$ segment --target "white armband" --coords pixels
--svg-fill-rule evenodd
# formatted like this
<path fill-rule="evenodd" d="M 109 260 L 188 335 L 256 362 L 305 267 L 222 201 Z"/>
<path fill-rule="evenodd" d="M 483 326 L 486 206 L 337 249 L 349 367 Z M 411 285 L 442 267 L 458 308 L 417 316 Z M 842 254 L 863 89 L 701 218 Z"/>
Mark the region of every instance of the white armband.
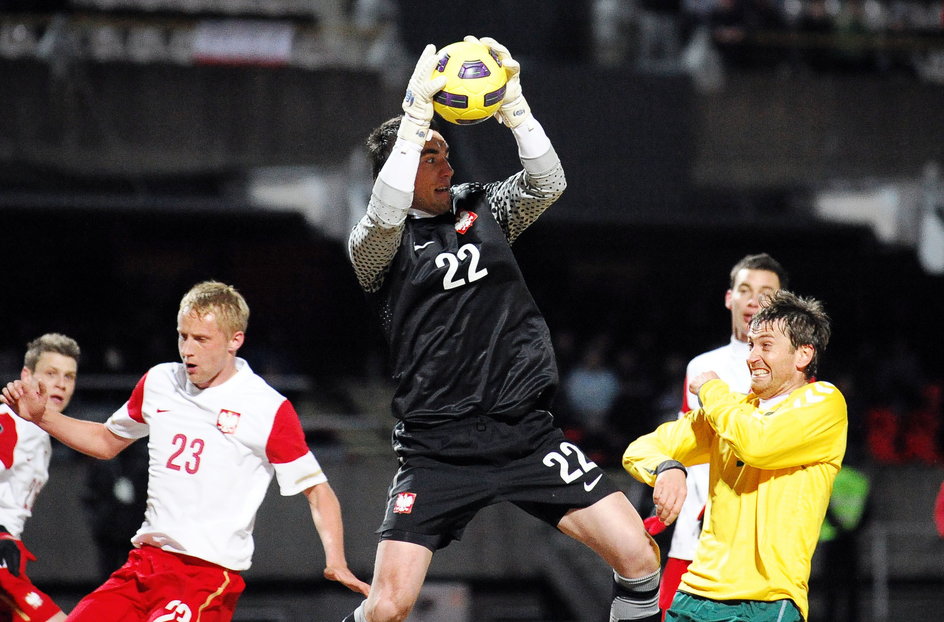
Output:
<path fill-rule="evenodd" d="M 550 141 L 539 122 L 531 114 L 528 119 L 512 129 L 512 132 L 518 145 L 519 154 L 520 158 L 527 159 L 533 159 L 543 155 L 552 147 Z"/>
<path fill-rule="evenodd" d="M 413 142 L 398 137 L 388 158 L 382 167 L 378 175 L 388 186 L 409 193 L 413 193 L 422 147 Z"/>

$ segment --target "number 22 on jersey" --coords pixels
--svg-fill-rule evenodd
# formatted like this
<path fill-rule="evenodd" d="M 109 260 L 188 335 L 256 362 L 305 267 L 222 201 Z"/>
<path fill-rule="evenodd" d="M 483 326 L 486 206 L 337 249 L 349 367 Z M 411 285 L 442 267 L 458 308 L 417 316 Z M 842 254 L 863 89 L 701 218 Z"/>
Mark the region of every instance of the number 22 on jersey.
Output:
<path fill-rule="evenodd" d="M 456 253 L 446 252 L 440 253 L 435 260 L 437 268 L 446 268 L 446 273 L 443 278 L 443 286 L 444 290 L 457 288 L 485 277 L 489 273 L 486 267 L 479 268 L 480 252 L 473 244 L 465 244 L 459 248 Z M 469 257 L 468 269 L 464 276 L 459 274 L 462 261 Z"/>

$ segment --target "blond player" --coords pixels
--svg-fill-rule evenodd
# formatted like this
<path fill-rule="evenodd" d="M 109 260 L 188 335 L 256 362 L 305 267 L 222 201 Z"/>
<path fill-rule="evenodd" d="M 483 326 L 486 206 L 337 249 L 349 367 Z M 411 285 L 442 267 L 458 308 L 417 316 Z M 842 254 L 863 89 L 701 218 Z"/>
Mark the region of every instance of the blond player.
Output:
<path fill-rule="evenodd" d="M 245 583 L 239 573 L 250 566 L 253 547 L 252 530 L 257 511 L 274 474 L 283 495 L 305 494 L 326 555 L 325 576 L 365 595 L 369 588 L 348 570 L 344 552 L 340 504 L 306 442 L 294 406 L 252 371 L 246 361 L 236 356 L 244 341 L 250 311 L 244 299 L 231 285 L 208 281 L 193 287 L 182 299 L 177 318 L 178 346 L 182 362 L 156 365 L 141 378 L 127 402 L 103 424 L 69 418 L 47 406 L 48 388 L 21 381 L 10 383 L 2 390 L 5 403 L 16 405 L 17 412 L 74 449 L 96 458 L 109 459 L 138 439 L 148 436 L 149 470 L 147 510 L 127 562 L 101 586 L 78 603 L 68 619 L 92 622 L 143 622 L 156 619 L 225 622 L 230 620 Z"/>

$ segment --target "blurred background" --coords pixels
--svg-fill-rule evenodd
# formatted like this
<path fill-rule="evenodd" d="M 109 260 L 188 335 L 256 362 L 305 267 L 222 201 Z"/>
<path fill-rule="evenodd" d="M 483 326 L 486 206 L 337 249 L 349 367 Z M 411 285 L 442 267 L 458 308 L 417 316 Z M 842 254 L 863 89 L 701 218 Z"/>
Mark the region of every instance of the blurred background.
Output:
<path fill-rule="evenodd" d="M 849 462 L 872 482 L 849 588 L 859 588 L 860 612 L 823 619 L 883 621 L 925 618 L 944 604 L 944 543 L 934 529 L 933 500 L 944 477 L 944 358 L 944 180 L 944 7 L 940 0 L 537 0 L 433 3 L 405 0 L 0 0 L 0 251 L 4 270 L 0 309 L 0 371 L 6 380 L 18 375 L 26 342 L 46 331 L 65 332 L 83 346 L 79 383 L 71 415 L 102 421 L 124 401 L 140 375 L 155 363 L 176 359 L 175 316 L 178 299 L 196 281 L 212 278 L 236 284 L 253 309 L 244 358 L 295 403 L 313 446 L 344 505 L 350 566 L 364 579 L 369 575 L 387 486 L 397 466 L 388 442 L 390 385 L 385 347 L 346 257 L 346 234 L 365 209 L 371 181 L 362 146 L 369 129 L 395 114 L 417 55 L 429 41 L 441 46 L 471 34 L 496 37 L 521 61 L 524 93 L 562 158 L 569 185 L 562 199 L 515 244 L 519 262 L 554 334 L 562 379 L 587 368 L 606 379 L 586 402 L 561 390 L 554 409 L 563 426 L 604 464 L 646 516 L 651 494 L 620 471 L 619 457 L 627 442 L 677 414 L 687 359 L 729 340 L 730 316 L 723 304 L 730 266 L 747 253 L 769 252 L 790 271 L 792 290 L 822 299 L 834 321 L 834 336 L 820 374 L 843 389 L 850 406 Z M 437 554 L 414 621 L 603 620 L 609 598 L 608 571 L 592 556 L 520 511 L 498 506 L 477 517 L 463 541 Z M 50 478 L 23 538 L 39 559 L 29 573 L 66 608 L 95 585 L 142 518 L 132 494 L 107 507 L 105 498 L 141 475 L 139 455 L 102 467 L 56 443 Z M 257 550 L 237 621 L 340 620 L 358 600 L 320 578 L 323 558 L 303 502 L 271 493 L 257 520 Z M 459 182 L 500 180 L 519 169 L 514 141 L 496 122 L 444 129 Z M 816 560 L 811 587 L 814 620 L 826 597 L 824 561 Z M 592 417 L 604 419 L 606 434 L 593 434 Z"/>

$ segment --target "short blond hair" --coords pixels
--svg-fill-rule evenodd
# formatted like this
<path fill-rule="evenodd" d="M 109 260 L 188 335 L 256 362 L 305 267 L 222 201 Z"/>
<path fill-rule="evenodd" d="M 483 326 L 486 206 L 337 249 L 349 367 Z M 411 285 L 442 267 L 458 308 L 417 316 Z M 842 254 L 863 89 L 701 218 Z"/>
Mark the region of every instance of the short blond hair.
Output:
<path fill-rule="evenodd" d="M 60 354 L 73 359 L 78 363 L 81 351 L 77 342 L 73 339 L 65 335 L 57 333 L 47 333 L 33 340 L 27 344 L 27 349 L 24 359 L 24 367 L 28 369 L 31 373 L 35 372 L 37 363 L 42 354 L 49 352 Z"/>
<path fill-rule="evenodd" d="M 229 337 L 238 332 L 246 332 L 250 313 L 248 305 L 243 296 L 231 285 L 216 281 L 205 281 L 194 286 L 182 297 L 179 308 L 179 316 L 195 313 L 201 317 L 210 313 L 214 314 L 220 327 Z"/>

